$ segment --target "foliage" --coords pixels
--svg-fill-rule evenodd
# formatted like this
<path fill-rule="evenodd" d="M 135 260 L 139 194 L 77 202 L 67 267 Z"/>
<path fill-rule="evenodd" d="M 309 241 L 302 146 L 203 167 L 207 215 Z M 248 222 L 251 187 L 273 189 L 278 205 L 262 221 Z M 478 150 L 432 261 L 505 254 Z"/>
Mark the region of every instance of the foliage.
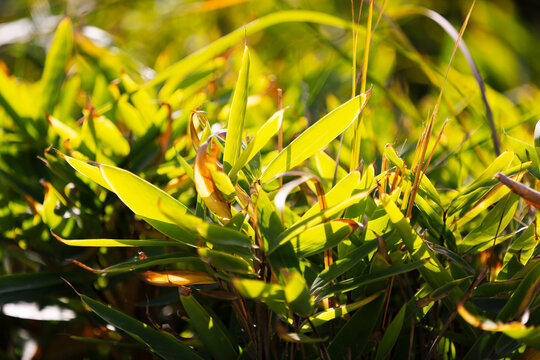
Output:
<path fill-rule="evenodd" d="M 180 5 L 175 13 L 187 22 L 163 27 L 160 34 L 174 33 L 204 20 L 204 29 L 197 27 L 192 40 L 200 46 L 186 54 L 172 44 L 148 44 L 149 53 L 136 57 L 94 37 L 80 14 L 60 19 L 41 67 L 33 64 L 28 55 L 12 63 L 16 47 L 10 44 L 0 74 L 0 255 L 0 302 L 3 306 L 2 357 L 20 356 L 33 338 L 47 358 L 133 358 L 153 354 L 164 359 L 300 358 L 496 358 L 539 355 L 540 345 L 538 231 L 536 208 L 540 206 L 539 132 L 532 129 L 539 113 L 538 64 L 529 65 L 529 78 L 507 72 L 511 65 L 534 57 L 534 34 L 527 33 L 517 14 L 505 14 L 504 6 L 482 1 L 476 4 L 463 39 L 443 16 L 408 2 L 382 2 L 372 9 L 366 0 L 362 15 L 351 21 L 342 2 L 320 2 L 321 9 L 291 9 L 287 2 L 209 1 Z M 74 312 L 68 323 L 48 318 L 34 326 L 7 310 L 25 302 Z M 146 30 L 125 37 L 125 48 L 133 53 L 153 32 Z M 428 40 L 441 46 L 434 49 L 415 41 L 419 30 L 433 29 Z M 471 4 L 456 2 L 457 23 L 466 21 Z M 124 2 L 112 3 L 110 11 L 93 20 L 107 22 Z M 159 23 L 154 11 L 129 13 Z M 515 31 L 506 31 L 497 25 L 503 20 Z M 459 41 L 468 45 L 451 55 Z M 67 344 L 59 355 L 56 344 Z"/>

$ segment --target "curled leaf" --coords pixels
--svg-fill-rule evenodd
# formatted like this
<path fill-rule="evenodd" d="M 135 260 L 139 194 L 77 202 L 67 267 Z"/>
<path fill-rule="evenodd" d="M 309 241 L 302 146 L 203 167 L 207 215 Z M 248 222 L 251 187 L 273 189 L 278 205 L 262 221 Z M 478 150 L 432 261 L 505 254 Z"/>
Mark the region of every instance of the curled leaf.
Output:
<path fill-rule="evenodd" d="M 324 210 L 328 207 L 326 201 L 324 189 L 323 189 L 320 178 L 315 175 L 300 171 L 289 171 L 278 175 L 274 177 L 276 178 L 286 176 L 298 176 L 299 178 L 295 180 L 289 182 L 281 187 L 281 188 L 274 198 L 275 205 L 277 210 L 281 213 L 283 218 L 285 206 L 286 199 L 289 194 L 295 187 L 300 185 L 310 180 L 315 186 L 319 203 L 320 210 Z"/>
<path fill-rule="evenodd" d="M 230 207 L 223 194 L 218 188 L 212 176 L 212 171 L 216 173 L 221 171 L 222 172 L 217 162 L 217 158 L 219 150 L 216 144 L 210 139 L 201 145 L 197 152 L 194 165 L 194 182 L 197 191 L 210 211 L 219 217 L 223 221 L 228 222 L 232 217 Z M 208 147 L 210 143 L 210 151 L 208 154 Z"/>
<path fill-rule="evenodd" d="M 524 185 L 499 172 L 495 176 L 495 178 L 508 187 L 513 192 L 523 198 L 526 203 L 540 209 L 540 192 L 539 192 Z"/>
<path fill-rule="evenodd" d="M 182 286 L 191 285 L 210 284 L 215 283 L 215 280 L 208 274 L 201 272 L 186 270 L 174 270 L 176 271 L 160 272 L 147 271 L 140 274 L 141 277 L 147 282 L 154 285 L 165 286 Z"/>

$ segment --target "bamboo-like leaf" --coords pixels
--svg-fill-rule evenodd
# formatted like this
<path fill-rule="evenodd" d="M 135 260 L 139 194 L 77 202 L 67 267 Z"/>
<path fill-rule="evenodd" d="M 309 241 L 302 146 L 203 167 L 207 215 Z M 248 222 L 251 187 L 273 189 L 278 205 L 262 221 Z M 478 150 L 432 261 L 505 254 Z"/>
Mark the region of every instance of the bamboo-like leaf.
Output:
<path fill-rule="evenodd" d="M 283 269 L 292 271 L 295 270 L 300 271 L 300 266 L 298 258 L 291 243 L 286 243 L 282 246 L 278 246 L 279 235 L 286 229 L 281 221 L 280 216 L 272 202 L 259 184 L 255 184 L 255 193 L 252 193 L 252 202 L 256 207 L 257 213 L 258 225 L 262 239 L 262 245 L 267 257 L 269 263 L 281 283 L 284 284 L 285 280 L 282 273 Z M 268 250 L 275 247 L 277 249 L 271 254 Z"/>
<path fill-rule="evenodd" d="M 371 240 L 347 254 L 345 257 L 339 259 L 327 268 L 323 270 L 313 282 L 311 288 L 311 293 L 316 294 L 338 277 L 353 267 L 370 253 L 377 249 L 378 243 L 376 240 Z"/>
<path fill-rule="evenodd" d="M 180 263 L 185 264 L 198 264 L 203 265 L 200 259 L 194 256 L 187 256 L 182 253 L 166 253 L 168 254 L 153 256 L 136 258 L 107 267 L 103 269 L 93 269 L 79 262 L 74 262 L 79 266 L 94 273 L 103 274 L 116 274 L 130 272 L 137 270 L 145 269 L 153 266 L 162 265 L 176 264 Z"/>
<path fill-rule="evenodd" d="M 242 137 L 244 126 L 244 122 L 248 93 L 249 68 L 250 60 L 248 47 L 245 46 L 241 67 L 231 103 L 231 107 L 229 115 L 229 119 L 227 127 L 227 137 L 224 150 L 223 161 L 224 170 L 227 174 L 232 169 L 240 154 L 242 142 Z"/>
<path fill-rule="evenodd" d="M 537 179 L 540 178 L 540 160 L 535 146 L 521 140 L 513 137 L 506 134 L 506 138 L 512 149 L 520 159 L 523 162 L 532 161 L 532 164 L 529 170 Z M 536 129 L 535 132 L 536 135 Z"/>
<path fill-rule="evenodd" d="M 213 316 L 197 301 L 192 294 L 187 296 L 181 296 L 181 301 L 183 306 L 191 321 L 191 323 L 207 349 L 214 359 L 221 359 L 225 360 L 238 358 L 238 354 L 230 336 L 228 335 L 227 330 L 218 317 Z"/>
<path fill-rule="evenodd" d="M 267 252 L 269 254 L 276 250 L 280 246 L 289 242 L 308 229 L 320 224 L 326 221 L 336 214 L 338 213 L 368 196 L 372 189 L 354 195 L 342 202 L 322 211 L 318 214 L 295 224 L 295 225 L 284 231 L 280 234 L 278 239 L 271 245 Z"/>
<path fill-rule="evenodd" d="M 524 185 L 499 172 L 495 176 L 495 178 L 505 185 L 513 192 L 523 198 L 528 204 L 540 209 L 540 192 L 539 192 Z"/>
<path fill-rule="evenodd" d="M 59 120 L 49 115 L 47 118 L 49 124 L 55 133 L 59 136 L 61 141 L 65 141 L 69 139 L 70 145 L 74 147 L 78 147 L 80 143 L 80 138 L 78 132 L 69 126 L 65 124 Z"/>
<path fill-rule="evenodd" d="M 226 246 L 236 246 L 246 248 L 251 248 L 255 247 L 248 236 L 239 231 L 225 227 L 205 222 L 201 222 L 200 224 L 196 226 L 198 234 L 202 237 L 208 242 L 215 244 Z"/>
<path fill-rule="evenodd" d="M 6 294 L 44 288 L 59 284 L 62 282 L 61 277 L 63 274 L 59 272 L 51 272 L 46 271 L 42 272 L 34 272 L 5 275 L 0 276 L 0 295 L 6 295 Z"/>
<path fill-rule="evenodd" d="M 407 303 L 403 305 L 386 330 L 380 343 L 377 351 L 376 358 L 378 360 L 387 358 L 389 354 L 397 340 L 403 326 L 408 305 L 410 304 Z"/>
<path fill-rule="evenodd" d="M 223 222 L 228 222 L 232 217 L 230 206 L 227 202 L 222 192 L 218 189 L 212 176 L 212 173 L 208 166 L 216 168 L 217 157 L 219 150 L 216 144 L 210 138 L 208 141 L 201 145 L 197 152 L 194 165 L 194 181 L 197 192 L 204 202 L 208 209 L 218 216 Z M 210 144 L 210 154 L 207 154 L 209 142 Z"/>
<path fill-rule="evenodd" d="M 198 248 L 198 254 L 202 257 L 204 261 L 208 263 L 214 267 L 228 271 L 238 273 L 253 274 L 254 272 L 252 265 L 242 258 L 228 253 L 211 249 L 200 247 L 202 248 Z"/>
<path fill-rule="evenodd" d="M 360 173 L 357 171 L 353 171 L 348 174 L 335 185 L 325 196 L 327 204 L 330 207 L 334 206 L 344 201 L 350 197 L 358 185 L 360 181 Z M 320 210 L 320 206 L 318 202 L 317 202 L 300 218 L 299 222 L 311 217 L 317 214 Z"/>
<path fill-rule="evenodd" d="M 495 321 L 497 322 L 485 319 L 480 319 L 468 311 L 463 305 L 458 305 L 458 312 L 462 318 L 472 325 L 486 331 L 501 332 L 512 338 L 520 341 L 527 345 L 537 348 L 540 347 L 540 327 L 529 327 L 518 321 L 507 322 Z"/>
<path fill-rule="evenodd" d="M 88 308 L 104 320 L 115 327 L 120 329 L 128 334 L 141 343 L 146 345 L 153 352 L 165 359 L 176 359 L 180 358 L 188 360 L 200 360 L 204 359 L 188 346 L 168 333 L 159 331 L 150 327 L 146 324 L 139 321 L 115 309 L 94 300 L 84 295 L 79 294 L 82 301 Z"/>
<path fill-rule="evenodd" d="M 275 329 L 280 338 L 288 342 L 305 344 L 323 342 L 327 340 L 327 337 L 323 338 L 315 338 L 307 336 L 305 334 L 294 332 L 288 332 L 286 326 L 277 326 L 282 323 L 277 323 Z"/>
<path fill-rule="evenodd" d="M 350 100 L 325 116 L 311 126 L 300 135 L 272 160 L 263 173 L 260 182 L 263 184 L 269 181 L 276 175 L 287 171 L 298 165 L 305 160 L 323 148 L 352 124 L 366 104 L 371 94 L 371 90 Z"/>
<path fill-rule="evenodd" d="M 236 178 L 238 171 L 248 163 L 266 144 L 278 131 L 282 124 L 284 111 L 288 108 L 283 109 L 278 111 L 270 117 L 257 132 L 246 148 L 235 162 L 233 167 L 229 173 L 230 178 L 234 180 Z"/>
<path fill-rule="evenodd" d="M 211 284 L 215 283 L 215 279 L 206 273 L 202 272 L 187 270 L 173 270 L 165 272 L 159 272 L 147 271 L 139 274 L 147 282 L 154 285 L 165 286 L 182 286 L 206 284 Z"/>
<path fill-rule="evenodd" d="M 85 138 L 85 127 L 91 120 L 96 136 L 96 140 L 108 147 L 118 156 L 125 156 L 129 154 L 130 148 L 128 141 L 125 139 L 120 131 L 112 121 L 103 116 L 92 116 L 84 124 L 81 136 Z M 86 140 L 84 144 L 89 145 L 89 138 L 87 137 L 82 141 Z"/>
<path fill-rule="evenodd" d="M 96 163 L 91 164 L 85 161 L 80 160 L 66 155 L 58 151 L 56 152 L 71 166 L 76 170 L 98 184 L 107 189 L 114 192 L 110 186 L 107 182 L 103 177 L 99 168 Z"/>
<path fill-rule="evenodd" d="M 309 316 L 313 311 L 313 303 L 304 278 L 300 273 L 294 271 L 292 272 L 285 272 L 285 276 L 286 284 L 284 288 L 285 299 L 293 312 L 301 316 Z"/>
<path fill-rule="evenodd" d="M 343 293 L 354 290 L 361 286 L 382 280 L 390 278 L 393 276 L 408 272 L 417 269 L 421 269 L 426 265 L 426 261 L 422 260 L 408 264 L 393 266 L 383 270 L 338 282 L 336 284 L 329 287 L 318 294 L 314 301 L 318 302 L 335 294 Z"/>
<path fill-rule="evenodd" d="M 258 300 L 267 304 L 270 309 L 279 314 L 285 314 L 287 313 L 284 288 L 278 284 L 267 283 L 259 280 L 243 279 L 236 278 L 238 279 L 233 279 L 233 284 L 239 293 L 245 298 Z"/>
<path fill-rule="evenodd" d="M 499 236 L 501 232 L 505 229 L 512 220 L 518 205 L 519 197 L 512 194 L 508 200 L 502 199 L 497 204 L 485 217 L 479 227 L 474 229 L 466 235 L 461 242 L 458 242 L 458 249 L 464 252 L 470 250 L 471 248 L 475 248 L 484 250 L 478 246 L 486 242 L 493 241 L 494 238 Z"/>
<path fill-rule="evenodd" d="M 56 234 L 51 232 L 54 237 L 61 242 L 65 244 L 70 246 L 87 247 L 134 247 L 157 246 L 177 246 L 181 245 L 179 242 L 167 240 L 157 239 L 106 239 L 65 239 Z"/>
<path fill-rule="evenodd" d="M 67 63 L 72 51 L 73 43 L 73 33 L 71 20 L 66 17 L 60 22 L 50 48 L 45 62 L 44 69 L 40 82 L 41 90 L 41 99 L 42 109 L 49 114 L 52 114 L 58 98 L 60 91 L 61 84 L 65 74 L 65 70 Z"/>
<path fill-rule="evenodd" d="M 317 196 L 320 209 L 324 209 L 328 207 L 327 206 L 324 190 L 322 186 L 321 181 L 316 175 L 300 171 L 289 171 L 278 175 L 275 177 L 293 176 L 297 176 L 298 178 L 287 183 L 280 187 L 278 192 L 274 198 L 274 202 L 277 210 L 284 216 L 285 208 L 286 204 L 286 200 L 289 194 L 293 189 L 302 184 L 309 182 L 314 185 Z"/>
<path fill-rule="evenodd" d="M 312 316 L 310 318 L 311 323 L 316 327 L 320 326 L 328 322 L 337 318 L 342 317 L 371 302 L 382 295 L 380 292 L 365 298 L 361 300 L 350 304 L 344 305 L 338 307 L 327 309 Z M 312 329 L 306 320 L 300 327 L 302 331 L 307 331 Z"/>
<path fill-rule="evenodd" d="M 503 263 L 503 267 L 497 276 L 497 280 L 510 280 L 514 275 L 514 271 L 511 271 L 513 259 L 523 266 L 527 264 L 533 255 L 538 244 L 535 238 L 536 225 L 534 221 L 518 238 L 513 240 L 504 256 Z"/>
<path fill-rule="evenodd" d="M 345 219 L 335 219 L 308 229 L 297 236 L 288 240 L 292 243 L 299 257 L 306 257 L 314 255 L 323 251 L 334 247 L 342 241 L 346 239 L 362 225 L 353 220 Z"/>
<path fill-rule="evenodd" d="M 101 164 L 99 167 L 102 177 L 108 184 L 112 191 L 116 193 L 120 199 L 136 214 L 140 215 L 155 228 L 166 235 L 179 241 L 190 244 L 195 244 L 197 240 L 196 231 L 194 228 L 200 220 L 192 215 L 188 214 L 188 209 L 181 203 L 154 185 L 128 171 L 112 166 Z M 180 227 L 163 213 L 164 209 L 169 213 L 177 214 L 178 217 L 182 217 L 184 226 Z"/>
<path fill-rule="evenodd" d="M 378 323 L 380 317 L 382 313 L 384 302 L 384 297 L 379 297 L 356 310 L 349 320 L 341 328 L 328 347 L 328 351 L 332 359 L 341 359 L 346 358 L 350 353 L 354 358 L 358 358 L 363 351 Z"/>
<path fill-rule="evenodd" d="M 381 201 L 391 221 L 397 229 L 401 236 L 402 240 L 411 256 L 413 260 L 418 261 L 422 259 L 428 259 L 426 265 L 419 270 L 431 288 L 436 289 L 451 281 L 452 278 L 445 268 L 433 254 L 432 250 L 423 241 L 410 225 L 403 214 L 387 194 L 381 195 Z M 462 294 L 460 288 L 456 288 L 449 294 L 449 306 L 454 306 L 461 298 Z"/>
<path fill-rule="evenodd" d="M 527 308 L 537 295 L 540 288 L 540 259 L 535 259 L 527 265 L 531 268 L 526 275 L 503 308 L 497 315 L 497 320 L 502 321 L 506 321 L 514 319 L 522 315 Z"/>
<path fill-rule="evenodd" d="M 327 185 L 333 183 L 335 174 L 336 180 L 341 180 L 349 173 L 342 167 L 338 163 L 336 167 L 336 159 L 334 159 L 323 150 L 322 150 L 315 153 L 312 158 L 313 160 L 313 166 L 317 171 L 319 175 Z"/>
<path fill-rule="evenodd" d="M 477 188 L 481 186 L 485 186 L 485 183 L 491 181 L 496 173 L 501 172 L 509 167 L 515 155 L 514 152 L 506 151 L 494 160 L 490 166 L 483 171 L 481 175 L 474 180 L 467 188 L 463 190 L 461 194 L 465 194 L 469 193 L 473 191 Z"/>
<path fill-rule="evenodd" d="M 140 137 L 144 135 L 148 128 L 148 124 L 146 124 L 141 115 L 135 107 L 128 102 L 128 95 L 124 95 L 120 97 L 117 103 L 118 114 L 120 118 L 123 122 L 133 134 Z"/>

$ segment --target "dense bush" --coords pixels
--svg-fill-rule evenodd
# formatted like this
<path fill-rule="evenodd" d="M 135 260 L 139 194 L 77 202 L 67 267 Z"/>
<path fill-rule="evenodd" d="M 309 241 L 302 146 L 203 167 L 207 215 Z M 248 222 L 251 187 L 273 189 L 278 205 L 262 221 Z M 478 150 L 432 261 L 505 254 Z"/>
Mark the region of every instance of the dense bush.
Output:
<path fill-rule="evenodd" d="M 380 1 L 372 9 L 366 0 L 361 15 L 348 2 L 316 1 L 317 9 L 295 1 L 261 2 L 232 0 L 185 3 L 137 1 L 82 5 L 71 2 L 5 2 L 0 8 L 20 35 L 9 38 L 7 27 L 0 28 L 0 235 L 0 294 L 2 330 L 0 356 L 31 358 L 35 344 L 41 358 L 231 358 L 508 358 L 538 356 L 540 316 L 538 292 L 540 270 L 537 222 L 540 132 L 533 136 L 540 109 L 537 31 L 518 11 L 534 11 L 534 4 L 516 8 L 512 2 L 430 2 Z M 43 27 L 25 29 L 25 19 Z M 40 31 L 55 23 L 55 32 Z M 66 11 L 70 17 L 50 15 Z"/>

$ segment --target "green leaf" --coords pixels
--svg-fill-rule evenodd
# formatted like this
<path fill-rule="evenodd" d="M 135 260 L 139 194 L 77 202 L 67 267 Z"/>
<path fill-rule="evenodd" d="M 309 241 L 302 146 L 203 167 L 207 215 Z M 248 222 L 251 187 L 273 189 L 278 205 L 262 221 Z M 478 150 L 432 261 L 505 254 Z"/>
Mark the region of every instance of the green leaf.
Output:
<path fill-rule="evenodd" d="M 138 341 L 148 346 L 150 350 L 159 356 L 165 359 L 176 359 L 180 358 L 185 359 L 202 360 L 203 358 L 181 341 L 168 333 L 159 331 L 150 327 L 146 324 L 135 319 L 109 306 L 107 306 L 84 295 L 79 294 L 82 301 L 88 308 L 104 320 L 115 327 L 120 329 L 128 334 Z"/>
<path fill-rule="evenodd" d="M 243 279 L 236 278 L 238 279 L 233 279 L 233 284 L 238 291 L 243 297 L 260 301 L 264 303 L 273 311 L 279 314 L 287 314 L 284 288 L 278 284 L 268 283 L 259 280 Z"/>
<path fill-rule="evenodd" d="M 41 100 L 42 108 L 47 114 L 52 114 L 58 98 L 67 63 L 72 51 L 73 43 L 73 33 L 71 20 L 66 17 L 59 24 L 45 62 L 44 69 L 40 82 L 41 90 Z"/>
<path fill-rule="evenodd" d="M 236 359 L 238 354 L 224 326 L 218 318 L 210 315 L 202 305 L 196 300 L 194 296 L 181 296 L 181 301 L 184 308 L 190 319 L 193 326 L 206 348 L 215 359 Z"/>
<path fill-rule="evenodd" d="M 113 153 L 119 156 L 125 156 L 129 154 L 130 150 L 129 144 L 115 124 L 110 120 L 103 116 L 90 116 L 84 124 L 81 135 L 83 138 L 84 144 L 88 146 L 93 151 L 97 151 L 99 146 L 104 145 L 112 150 Z M 92 144 L 93 138 L 88 131 L 87 127 L 93 127 L 91 131 L 95 133 L 97 144 Z"/>
<path fill-rule="evenodd" d="M 309 229 L 326 221 L 343 210 L 368 196 L 371 191 L 371 189 L 354 195 L 342 202 L 332 207 L 326 209 L 311 217 L 297 223 L 280 234 L 278 239 L 272 243 L 267 251 L 268 254 L 270 254 L 282 245 L 288 243 L 295 238 L 308 229 Z"/>
<path fill-rule="evenodd" d="M 269 118 L 258 131 L 249 143 L 247 147 L 241 154 L 239 158 L 235 162 L 233 167 L 229 173 L 230 178 L 234 181 L 239 170 L 247 164 L 266 144 L 278 131 L 281 126 L 283 119 L 283 115 L 286 108 L 285 109 L 279 110 Z"/>
<path fill-rule="evenodd" d="M 99 273 L 111 274 L 124 273 L 144 269 L 159 265 L 180 264 L 199 264 L 204 266 L 199 258 L 194 256 L 187 256 L 182 253 L 168 253 L 163 255 L 151 256 L 141 259 L 137 258 L 116 264 L 100 270 L 94 269 L 93 272 Z"/>
<path fill-rule="evenodd" d="M 426 265 L 426 261 L 422 260 L 408 264 L 399 265 L 395 265 L 383 270 L 378 271 L 339 282 L 331 286 L 324 290 L 313 301 L 318 302 L 326 298 L 336 294 L 348 292 L 358 288 L 358 287 L 378 281 L 390 278 L 393 276 L 405 273 L 417 269 L 421 269 Z"/>
<path fill-rule="evenodd" d="M 538 244 L 535 238 L 535 221 L 529 225 L 529 226 L 518 238 L 513 240 L 504 256 L 503 263 L 503 267 L 497 276 L 497 280 L 508 280 L 513 277 L 514 273 L 510 271 L 511 261 L 513 259 L 517 260 L 522 265 L 526 265 L 532 256 Z"/>
<path fill-rule="evenodd" d="M 245 248 L 250 248 L 255 247 L 251 240 L 248 236 L 236 230 L 221 226 L 205 222 L 201 222 L 200 224 L 196 226 L 199 235 L 203 237 L 206 241 L 210 243 L 217 244 L 225 246 L 237 246 Z"/>
<path fill-rule="evenodd" d="M 371 90 L 348 101 L 325 116 L 311 126 L 295 139 L 274 158 L 263 172 L 260 182 L 264 184 L 271 180 L 274 176 L 287 171 L 298 165 L 305 160 L 323 148 L 352 124 L 366 104 L 371 94 Z"/>
<path fill-rule="evenodd" d="M 527 264 L 530 269 L 524 279 L 519 284 L 519 285 L 503 308 L 497 316 L 497 320 L 505 321 L 513 319 L 521 315 L 536 296 L 540 277 L 540 259 L 536 259 Z"/>
<path fill-rule="evenodd" d="M 310 318 L 311 323 L 316 327 L 320 326 L 328 322 L 337 318 L 342 317 L 371 302 L 381 296 L 380 292 L 365 298 L 359 301 L 349 304 L 327 309 L 312 316 Z M 311 327 L 306 320 L 300 327 L 304 331 L 310 330 Z"/>
<path fill-rule="evenodd" d="M 372 335 L 373 331 L 378 324 L 378 320 L 382 313 L 385 297 L 380 297 L 359 308 L 345 324 L 341 328 L 328 347 L 328 351 L 332 359 L 347 359 L 349 352 L 353 358 L 359 358 Z"/>
<path fill-rule="evenodd" d="M 498 157 L 483 171 L 481 175 L 474 180 L 467 188 L 462 191 L 460 195 L 466 194 L 471 192 L 482 186 L 485 186 L 486 182 L 492 181 L 494 176 L 497 172 L 502 172 L 509 167 L 513 159 L 515 154 L 507 150 Z"/>
<path fill-rule="evenodd" d="M 328 207 L 334 206 L 348 199 L 352 194 L 355 189 L 358 185 L 360 181 L 360 173 L 357 171 L 352 171 L 339 181 L 326 195 L 326 199 Z M 304 220 L 317 214 L 320 210 L 320 206 L 318 202 L 317 202 L 300 218 L 299 222 Z"/>
<path fill-rule="evenodd" d="M 109 185 L 112 191 L 116 193 L 120 199 L 136 214 L 142 217 L 159 231 L 168 236 L 177 240 L 188 244 L 195 245 L 198 239 L 194 232 L 194 228 L 201 220 L 192 215 L 188 214 L 188 209 L 181 203 L 165 192 L 154 185 L 139 177 L 125 170 L 112 166 L 102 164 L 99 166 L 102 175 Z M 174 214 L 178 217 L 182 218 L 184 227 L 180 227 L 163 212 Z"/>
<path fill-rule="evenodd" d="M 458 249 L 462 252 L 466 252 L 473 250 L 477 252 L 485 250 L 487 245 L 489 247 L 493 246 L 493 239 L 501 235 L 501 234 L 512 220 L 516 211 L 519 201 L 519 195 L 512 194 L 507 200 L 505 199 L 500 200 L 494 208 L 490 210 L 479 226 L 475 228 L 465 236 L 461 242 L 458 242 Z"/>
<path fill-rule="evenodd" d="M 293 312 L 301 316 L 309 316 L 313 311 L 313 303 L 304 278 L 300 273 L 294 271 L 292 272 L 285 272 L 285 278 L 286 284 L 284 288 L 285 299 Z"/>
<path fill-rule="evenodd" d="M 274 203 L 268 197 L 268 196 L 257 183 L 255 187 L 257 192 L 252 195 L 252 202 L 256 205 L 258 220 L 258 224 L 261 234 L 264 249 L 269 263 L 275 273 L 282 284 L 286 283 L 281 272 L 282 269 L 292 269 L 300 271 L 300 267 L 298 258 L 291 243 L 287 243 L 282 246 L 278 246 L 280 234 L 284 232 L 285 228 L 282 223 L 279 214 L 275 208 Z M 275 247 L 275 251 L 271 253 L 268 250 Z"/>
<path fill-rule="evenodd" d="M 210 264 L 211 266 L 228 271 L 238 273 L 250 274 L 254 274 L 254 271 L 252 267 L 247 261 L 240 257 L 224 252 L 206 248 L 198 248 L 198 254 L 202 257 L 204 261 Z"/>
<path fill-rule="evenodd" d="M 231 104 L 231 106 L 227 128 L 227 135 L 223 158 L 223 162 L 224 172 L 227 173 L 232 169 L 240 154 L 242 142 L 242 137 L 244 126 L 245 113 L 247 104 L 248 91 L 249 69 L 250 60 L 248 47 L 245 46 L 241 67 Z"/>
<path fill-rule="evenodd" d="M 114 192 L 110 186 L 105 179 L 104 179 L 98 166 L 94 166 L 98 164 L 89 164 L 88 162 L 84 161 L 68 156 L 57 151 L 58 154 L 64 158 L 69 164 L 71 166 L 76 170 L 98 184 L 107 189 Z"/>
<path fill-rule="evenodd" d="M 398 231 L 401 236 L 402 240 L 411 256 L 414 261 L 418 261 L 423 259 L 427 259 L 427 263 L 420 270 L 422 275 L 432 289 L 436 289 L 451 281 L 452 278 L 445 268 L 436 257 L 428 246 L 413 229 L 403 214 L 386 193 L 381 196 L 381 201 L 394 226 Z M 454 306 L 461 298 L 461 290 L 456 288 L 451 293 L 448 298 L 450 302 L 448 305 Z"/>
<path fill-rule="evenodd" d="M 128 129 L 132 131 L 134 135 L 139 137 L 143 136 L 146 132 L 148 128 L 148 124 L 146 124 L 141 115 L 135 107 L 128 102 L 128 95 L 122 95 L 117 103 L 118 115 L 119 117 L 127 127 Z"/>
<path fill-rule="evenodd" d="M 338 277 L 355 266 L 359 262 L 369 254 L 377 249 L 378 243 L 377 239 L 367 242 L 349 253 L 344 258 L 340 258 L 331 265 L 323 270 L 313 282 L 311 288 L 311 293 L 316 294 Z"/>
<path fill-rule="evenodd" d="M 506 138 L 512 147 L 512 149 L 520 159 L 522 162 L 526 162 L 532 160 L 533 163 L 529 170 L 536 178 L 540 178 L 540 171 L 539 167 L 540 165 L 540 161 L 538 155 L 538 151 L 540 148 L 532 145 L 516 138 L 510 136 L 506 133 Z M 535 127 L 535 137 L 537 133 L 537 131 Z M 538 129 L 538 123 L 537 126 Z"/>
<path fill-rule="evenodd" d="M 407 311 L 408 303 L 405 303 L 401 308 L 384 333 L 383 337 L 379 345 L 376 356 L 376 360 L 383 359 L 388 357 L 393 347 L 397 340 L 403 326 L 405 315 Z"/>
<path fill-rule="evenodd" d="M 289 239 L 298 255 L 301 257 L 306 257 L 314 255 L 323 251 L 334 247 L 342 241 L 348 238 L 360 225 L 356 222 L 352 220 L 342 219 L 336 219 L 310 228 L 294 237 Z"/>

